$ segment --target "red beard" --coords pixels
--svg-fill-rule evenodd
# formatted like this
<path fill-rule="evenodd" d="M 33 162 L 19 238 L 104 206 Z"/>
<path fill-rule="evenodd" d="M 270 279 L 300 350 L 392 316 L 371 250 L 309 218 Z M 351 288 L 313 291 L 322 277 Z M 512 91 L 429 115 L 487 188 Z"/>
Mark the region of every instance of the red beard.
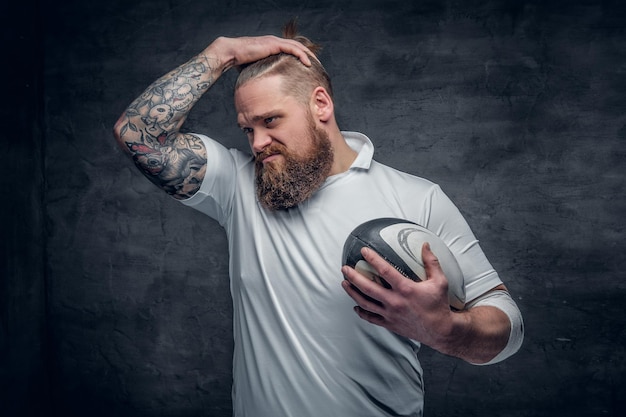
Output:
<path fill-rule="evenodd" d="M 328 176 L 332 167 L 333 159 L 333 151 L 327 132 L 312 126 L 308 140 L 309 148 L 303 155 L 293 153 L 280 143 L 273 143 L 255 157 L 256 184 L 257 196 L 260 202 L 267 208 L 271 210 L 283 210 L 294 207 L 307 199 L 316 192 Z M 282 162 L 270 162 L 263 164 L 263 159 L 279 153 L 283 158 Z"/>

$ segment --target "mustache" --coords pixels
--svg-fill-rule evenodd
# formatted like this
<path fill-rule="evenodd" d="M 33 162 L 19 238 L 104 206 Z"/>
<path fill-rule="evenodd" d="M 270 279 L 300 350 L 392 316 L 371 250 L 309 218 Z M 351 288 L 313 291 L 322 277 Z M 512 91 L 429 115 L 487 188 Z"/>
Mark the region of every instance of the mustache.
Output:
<path fill-rule="evenodd" d="M 277 144 L 272 144 L 264 149 L 264 150 L 260 152 L 255 155 L 255 160 L 257 163 L 261 163 L 265 158 L 275 155 L 284 153 L 281 145 Z"/>

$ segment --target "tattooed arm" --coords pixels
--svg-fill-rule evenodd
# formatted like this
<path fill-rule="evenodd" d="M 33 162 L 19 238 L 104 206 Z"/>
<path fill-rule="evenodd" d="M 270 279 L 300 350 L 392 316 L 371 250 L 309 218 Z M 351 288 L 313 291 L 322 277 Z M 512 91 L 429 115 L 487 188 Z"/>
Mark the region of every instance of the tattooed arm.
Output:
<path fill-rule="evenodd" d="M 141 172 L 155 184 L 168 193 L 178 199 L 185 199 L 195 194 L 204 178 L 207 160 L 206 150 L 201 140 L 196 135 L 180 133 L 180 129 L 191 109 L 223 73 L 234 66 L 250 63 L 268 56 L 284 52 L 297 56 L 306 65 L 310 65 L 309 52 L 303 45 L 296 41 L 270 36 L 260 37 L 218 38 L 202 52 L 187 62 L 155 81 L 136 99 L 132 102 L 115 124 L 114 135 L 120 146 L 132 159 Z"/>

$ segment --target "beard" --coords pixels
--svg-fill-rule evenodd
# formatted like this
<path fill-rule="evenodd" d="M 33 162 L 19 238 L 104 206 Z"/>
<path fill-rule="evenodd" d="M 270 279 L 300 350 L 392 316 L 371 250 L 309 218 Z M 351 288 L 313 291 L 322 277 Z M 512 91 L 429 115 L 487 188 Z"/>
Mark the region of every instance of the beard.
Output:
<path fill-rule="evenodd" d="M 266 208 L 273 211 L 284 210 L 294 207 L 311 197 L 321 186 L 331 171 L 334 155 L 328 134 L 315 126 L 311 119 L 308 137 L 309 147 L 304 154 L 296 154 L 279 143 L 273 143 L 262 152 L 256 156 L 255 166 L 257 198 Z M 279 153 L 283 158 L 282 163 L 270 162 L 266 164 L 262 163 L 263 158 Z"/>

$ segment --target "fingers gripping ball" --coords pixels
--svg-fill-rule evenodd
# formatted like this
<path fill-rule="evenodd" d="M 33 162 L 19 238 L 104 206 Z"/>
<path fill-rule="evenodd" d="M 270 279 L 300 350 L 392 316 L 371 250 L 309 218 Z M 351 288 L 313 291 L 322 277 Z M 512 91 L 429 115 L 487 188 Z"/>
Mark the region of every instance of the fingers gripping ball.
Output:
<path fill-rule="evenodd" d="M 345 242 L 343 250 L 343 263 L 354 268 L 362 274 L 384 286 L 388 286 L 387 282 L 377 274 L 376 270 L 363 259 L 361 252 L 362 247 L 368 247 L 375 251 L 401 273 L 408 278 L 414 281 L 421 281 L 427 279 L 421 255 L 422 247 L 425 242 L 429 243 L 432 251 L 438 259 L 442 269 L 448 280 L 450 305 L 457 309 L 462 309 L 465 304 L 465 289 L 463 275 L 455 257 L 442 239 L 429 230 L 415 223 L 406 220 L 394 218 L 379 218 L 363 223 L 352 231 Z"/>

